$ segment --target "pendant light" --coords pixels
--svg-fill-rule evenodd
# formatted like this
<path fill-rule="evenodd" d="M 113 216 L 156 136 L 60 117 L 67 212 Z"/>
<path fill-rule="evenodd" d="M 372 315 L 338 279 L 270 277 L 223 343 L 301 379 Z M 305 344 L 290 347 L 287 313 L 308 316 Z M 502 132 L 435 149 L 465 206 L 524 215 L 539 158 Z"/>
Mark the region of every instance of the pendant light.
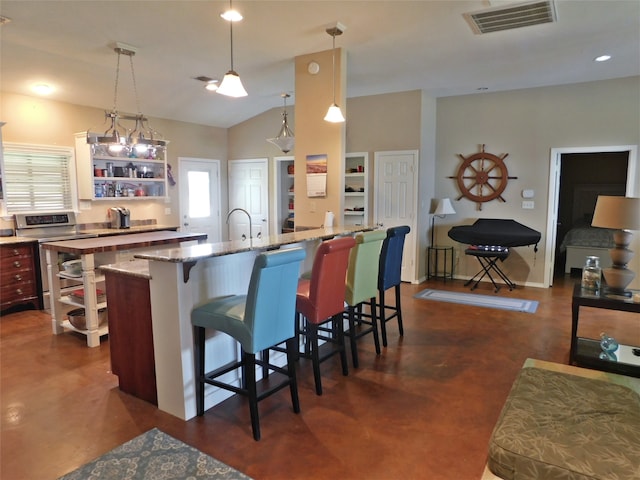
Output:
<path fill-rule="evenodd" d="M 275 138 L 270 138 L 266 140 L 280 148 L 283 153 L 288 153 L 294 146 L 295 139 L 293 133 L 289 127 L 288 124 L 286 106 L 286 99 L 290 97 L 289 93 L 285 93 L 281 94 L 282 99 L 283 97 L 284 105 L 282 115 L 283 119 L 281 128 L 278 134 Z"/>
<path fill-rule="evenodd" d="M 343 33 L 344 29 L 339 23 L 335 27 L 327 28 L 326 32 L 333 37 L 332 65 L 333 85 L 333 102 L 324 118 L 325 121 L 333 123 L 339 123 L 346 122 L 340 108 L 336 103 L 335 86 L 336 82 L 335 71 L 335 37 Z"/>
<path fill-rule="evenodd" d="M 160 134 L 152 129 L 147 124 L 147 119 L 141 112 L 133 62 L 133 58 L 137 50 L 132 46 L 117 42 L 114 49 L 117 54 L 116 76 L 114 90 L 114 103 L 111 112 L 105 111 L 105 118 L 110 120 L 110 127 L 101 135 L 92 135 L 87 132 L 87 142 L 107 144 L 110 152 L 117 153 L 126 148 L 134 147 L 138 153 L 157 146 L 166 146 L 166 141 L 162 140 Z M 120 71 L 120 59 L 121 55 L 129 56 L 130 66 L 137 111 L 137 115 L 121 115 L 118 111 L 118 91 Z M 127 129 L 121 125 L 120 120 L 131 120 L 135 122 L 133 129 Z"/>
<path fill-rule="evenodd" d="M 236 11 L 232 7 L 232 0 L 230 0 L 230 7 L 228 11 L 220 15 L 229 22 L 230 30 L 230 53 L 231 67 L 224 77 L 216 92 L 223 95 L 236 98 L 243 97 L 248 95 L 242 84 L 242 83 L 238 74 L 234 69 L 233 58 L 233 22 L 242 20 L 243 17 Z"/>

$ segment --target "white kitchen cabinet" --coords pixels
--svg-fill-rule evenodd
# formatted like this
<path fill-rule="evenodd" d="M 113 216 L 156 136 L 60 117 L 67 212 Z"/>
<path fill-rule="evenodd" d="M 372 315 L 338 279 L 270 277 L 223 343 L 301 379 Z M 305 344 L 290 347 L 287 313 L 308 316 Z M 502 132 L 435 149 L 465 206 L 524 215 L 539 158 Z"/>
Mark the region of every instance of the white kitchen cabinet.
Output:
<path fill-rule="evenodd" d="M 76 169 L 78 180 L 78 198 L 84 200 L 117 200 L 164 199 L 167 194 L 167 155 L 165 146 L 150 147 L 142 151 L 136 151 L 135 147 L 125 147 L 119 152 L 111 152 L 108 145 L 96 143 L 91 144 L 87 143 L 87 132 L 82 132 L 75 135 L 76 159 Z"/>
<path fill-rule="evenodd" d="M 347 153 L 345 159 L 345 177 L 344 182 L 345 188 L 343 202 L 344 206 L 342 222 L 343 226 L 362 225 L 366 225 L 369 221 L 369 168 L 368 153 L 364 152 L 358 152 L 354 153 Z"/>

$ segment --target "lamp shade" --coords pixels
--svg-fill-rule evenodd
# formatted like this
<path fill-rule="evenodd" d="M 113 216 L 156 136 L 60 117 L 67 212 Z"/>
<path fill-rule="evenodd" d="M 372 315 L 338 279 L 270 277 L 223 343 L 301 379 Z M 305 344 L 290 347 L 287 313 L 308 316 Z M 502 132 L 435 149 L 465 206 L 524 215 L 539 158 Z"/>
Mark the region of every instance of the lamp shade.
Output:
<path fill-rule="evenodd" d="M 233 70 L 229 70 L 225 75 L 221 83 L 216 92 L 223 95 L 237 98 L 247 96 L 247 92 L 244 88 L 241 81 L 239 75 Z"/>
<path fill-rule="evenodd" d="M 616 196 L 604 196 L 600 195 L 597 199 L 596 205 L 591 226 L 605 228 L 631 230 L 640 230 L 640 198 Z"/>
<path fill-rule="evenodd" d="M 345 118 L 342 113 L 340 107 L 335 103 L 330 106 L 324 119 L 326 121 L 332 123 L 338 123 L 345 122 Z"/>
<path fill-rule="evenodd" d="M 453 207 L 449 198 L 444 198 L 439 201 L 435 211 L 434 210 L 434 215 L 443 216 L 452 214 L 456 213 Z"/>
<path fill-rule="evenodd" d="M 294 148 L 295 138 L 292 136 L 278 136 L 278 137 L 267 139 L 267 141 L 277 146 L 285 154 L 292 150 L 293 146 Z"/>

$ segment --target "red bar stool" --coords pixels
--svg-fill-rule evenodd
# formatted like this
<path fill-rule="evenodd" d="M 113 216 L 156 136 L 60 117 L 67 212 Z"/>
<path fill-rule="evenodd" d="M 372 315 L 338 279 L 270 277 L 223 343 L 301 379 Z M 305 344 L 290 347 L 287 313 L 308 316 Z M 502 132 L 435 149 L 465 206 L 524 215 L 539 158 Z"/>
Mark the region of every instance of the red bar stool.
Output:
<path fill-rule="evenodd" d="M 322 389 L 320 371 L 320 363 L 336 354 L 340 353 L 343 375 L 348 375 L 348 370 L 344 340 L 343 316 L 344 310 L 346 275 L 350 250 L 355 244 L 355 240 L 351 237 L 342 237 L 321 243 L 316 252 L 310 279 L 303 278 L 299 280 L 296 301 L 296 310 L 298 317 L 296 322 L 297 336 L 304 335 L 305 339 L 305 347 L 302 356 L 312 359 L 316 391 L 317 395 L 322 395 Z M 325 340 L 332 348 L 321 356 L 319 350 L 319 339 Z M 325 325 L 330 322 L 330 326 Z"/>

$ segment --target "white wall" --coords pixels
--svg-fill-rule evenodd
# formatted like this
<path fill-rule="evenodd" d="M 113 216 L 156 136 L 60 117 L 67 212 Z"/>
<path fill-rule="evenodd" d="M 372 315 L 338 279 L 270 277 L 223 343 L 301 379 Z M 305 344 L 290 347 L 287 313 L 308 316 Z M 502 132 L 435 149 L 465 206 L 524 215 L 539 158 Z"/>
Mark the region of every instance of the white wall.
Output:
<path fill-rule="evenodd" d="M 478 269 L 477 260 L 464 258 L 464 247 L 448 238 L 446 234 L 451 226 L 472 223 L 478 218 L 511 218 L 543 233 L 537 255 L 532 248 L 521 247 L 514 250 L 508 264 L 513 266 L 512 279 L 518 283 L 542 284 L 544 276 L 544 242 L 547 222 L 549 159 L 551 148 L 640 144 L 640 76 L 622 79 L 532 89 L 444 98 L 438 99 L 437 116 L 437 144 L 435 196 L 456 199 L 460 194 L 454 180 L 448 177 L 455 175 L 461 161 L 458 154 L 466 156 L 478 152 L 481 144 L 486 144 L 486 151 L 500 155 L 508 152 L 505 162 L 510 174 L 519 178 L 509 181 L 504 193 L 505 203 L 496 200 L 482 204 L 482 210 L 465 198 L 453 202 L 457 214 L 438 221 L 438 243 L 454 245 L 457 251 L 456 274 L 461 275 L 473 275 Z M 522 189 L 534 189 L 535 210 L 526 210 L 521 208 Z M 640 251 L 630 268 L 640 273 Z M 637 193 L 640 185 L 640 172 L 636 172 L 635 184 Z"/>
<path fill-rule="evenodd" d="M 65 146 L 74 148 L 74 133 L 90 130 L 103 131 L 108 128 L 104 121 L 104 110 L 65 103 L 34 97 L 3 92 L 0 98 L 2 108 L 0 120 L 7 123 L 2 130 L 4 142 Z M 218 128 L 163 119 L 150 118 L 150 125 L 163 134 L 168 141 L 168 162 L 172 167 L 173 178 L 178 182 L 179 171 L 177 157 L 195 157 L 227 160 L 227 130 Z M 180 224 L 178 205 L 177 185 L 169 188 L 169 203 L 159 200 L 144 200 L 122 201 L 131 211 L 131 220 L 157 219 L 159 224 L 176 226 Z M 78 217 L 78 223 L 99 223 L 107 221 L 107 208 L 114 204 L 99 201 L 88 203 L 90 209 L 81 211 Z M 0 219 L 0 228 L 13 228 L 12 216 L 8 219 Z M 222 174 L 226 177 L 226 160 L 222 165 Z M 224 196 L 226 205 L 226 181 L 224 181 Z M 165 214 L 165 208 L 171 208 L 171 214 Z"/>

